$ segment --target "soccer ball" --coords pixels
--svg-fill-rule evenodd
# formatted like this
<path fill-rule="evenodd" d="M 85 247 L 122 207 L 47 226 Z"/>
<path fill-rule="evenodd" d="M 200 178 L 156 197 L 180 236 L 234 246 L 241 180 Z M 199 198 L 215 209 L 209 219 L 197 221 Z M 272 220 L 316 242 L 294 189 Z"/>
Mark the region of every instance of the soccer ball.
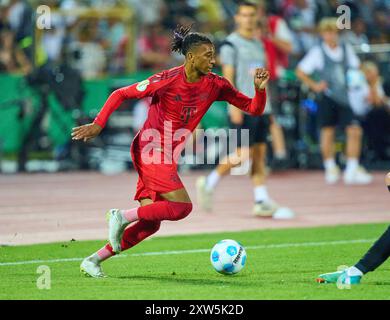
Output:
<path fill-rule="evenodd" d="M 247 256 L 244 247 L 240 244 L 234 240 L 226 239 L 219 242 L 212 248 L 210 256 L 211 263 L 214 269 L 218 272 L 223 274 L 230 275 L 235 274 L 239 272 L 244 268 L 246 261 Z"/>

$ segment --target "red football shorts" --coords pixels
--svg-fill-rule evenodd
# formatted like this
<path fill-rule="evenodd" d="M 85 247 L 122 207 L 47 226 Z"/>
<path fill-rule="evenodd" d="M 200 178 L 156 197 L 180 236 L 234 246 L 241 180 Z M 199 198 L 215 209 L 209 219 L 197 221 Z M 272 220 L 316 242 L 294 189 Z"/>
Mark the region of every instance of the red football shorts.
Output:
<path fill-rule="evenodd" d="M 141 149 L 138 144 L 138 139 L 139 135 L 137 135 L 134 140 L 131 146 L 131 155 L 134 167 L 138 173 L 139 176 L 136 189 L 136 193 L 133 199 L 138 201 L 144 198 L 149 198 L 154 201 L 162 200 L 160 194 L 167 193 L 184 187 L 183 183 L 178 175 L 176 163 L 169 164 L 161 163 L 145 163 L 141 156 Z"/>

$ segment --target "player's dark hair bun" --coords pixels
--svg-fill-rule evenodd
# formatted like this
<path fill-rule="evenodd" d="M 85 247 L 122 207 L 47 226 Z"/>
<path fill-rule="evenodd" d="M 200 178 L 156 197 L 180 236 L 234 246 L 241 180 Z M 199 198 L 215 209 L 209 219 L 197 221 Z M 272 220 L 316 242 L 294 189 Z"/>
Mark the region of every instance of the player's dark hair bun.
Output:
<path fill-rule="evenodd" d="M 192 46 L 206 43 L 208 44 L 212 44 L 211 40 L 205 35 L 198 33 L 194 32 L 190 32 L 193 25 L 187 26 L 178 25 L 173 32 L 173 39 L 171 47 L 172 51 L 182 53 L 184 56 Z"/>
<path fill-rule="evenodd" d="M 174 39 L 173 37 L 172 47 L 172 51 L 174 52 L 178 52 L 182 53 L 183 45 L 185 37 L 187 36 L 190 31 L 192 27 L 192 25 L 188 26 L 177 25 L 176 29 L 173 31 Z"/>

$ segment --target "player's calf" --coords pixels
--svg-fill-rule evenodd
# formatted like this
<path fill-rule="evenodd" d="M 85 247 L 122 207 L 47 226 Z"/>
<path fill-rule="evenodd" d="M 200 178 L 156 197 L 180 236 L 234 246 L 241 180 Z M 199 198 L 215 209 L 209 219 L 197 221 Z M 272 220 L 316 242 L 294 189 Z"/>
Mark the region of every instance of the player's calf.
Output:
<path fill-rule="evenodd" d="M 138 208 L 138 215 L 139 219 L 142 219 L 148 221 L 161 221 L 166 220 L 175 221 L 183 219 L 192 211 L 192 203 L 188 202 L 161 201 L 158 201 L 150 205 Z"/>

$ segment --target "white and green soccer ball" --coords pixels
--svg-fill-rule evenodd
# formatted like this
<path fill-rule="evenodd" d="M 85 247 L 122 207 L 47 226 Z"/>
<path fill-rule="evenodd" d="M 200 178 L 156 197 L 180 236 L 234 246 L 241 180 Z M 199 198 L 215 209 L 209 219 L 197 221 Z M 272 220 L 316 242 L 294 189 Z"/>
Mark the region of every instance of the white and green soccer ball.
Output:
<path fill-rule="evenodd" d="M 218 272 L 222 274 L 230 275 L 235 274 L 239 272 L 244 268 L 246 261 L 247 257 L 246 252 L 244 248 L 241 244 L 234 240 L 226 239 L 219 242 L 212 248 L 210 256 L 211 263 L 214 269 Z"/>

